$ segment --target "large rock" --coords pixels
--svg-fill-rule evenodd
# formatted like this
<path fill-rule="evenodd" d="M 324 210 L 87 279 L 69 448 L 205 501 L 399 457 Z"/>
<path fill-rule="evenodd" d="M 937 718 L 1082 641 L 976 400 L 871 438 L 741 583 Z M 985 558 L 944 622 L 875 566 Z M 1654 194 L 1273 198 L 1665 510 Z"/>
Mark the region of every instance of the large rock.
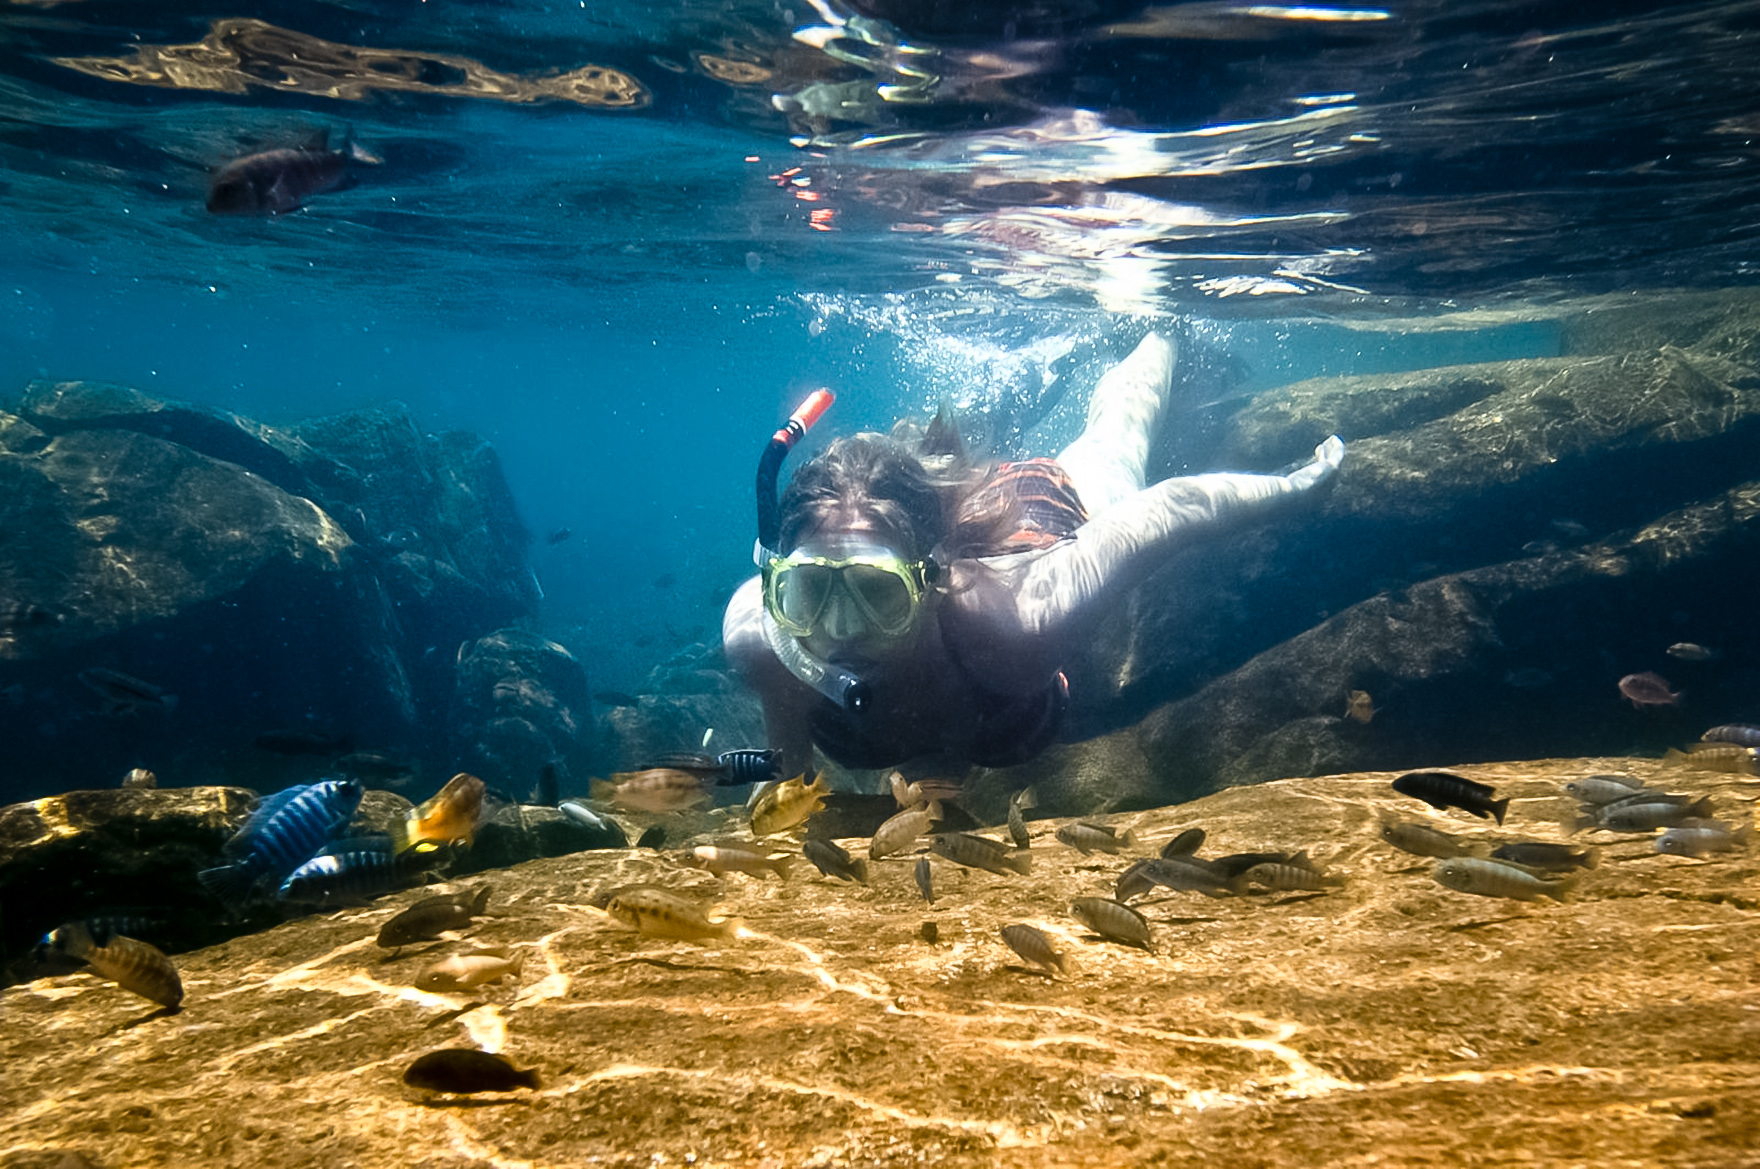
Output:
<path fill-rule="evenodd" d="M 1375 835 L 1378 817 L 1417 819 L 1485 839 L 1554 831 L 1562 781 L 1609 770 L 1712 798 L 1725 813 L 1747 801 L 1746 781 L 1600 757 L 1465 769 L 1513 799 L 1504 830 L 1462 815 L 1433 816 L 1374 773 L 1254 785 L 1132 820 L 1146 856 L 1187 825 L 1209 831 L 1202 853 L 1305 848 L 1347 880 L 1342 890 L 1210 900 L 1190 892 L 1149 899 L 1154 953 L 1103 942 L 1067 915 L 1072 897 L 1108 893 L 1130 857 L 1082 856 L 1051 841 L 1054 822 L 1036 822 L 1032 876 L 994 876 L 931 860 L 937 901 L 922 902 L 909 855 L 877 865 L 867 888 L 815 876 L 714 879 L 667 856 L 629 849 L 535 862 L 489 876 L 489 912 L 459 941 L 386 953 L 372 944 L 379 926 L 418 892 L 366 910 L 317 915 L 178 958 L 187 998 L 176 1015 L 85 973 L 44 979 L 0 993 L 0 1142 L 9 1164 L 202 1165 L 407 1167 L 412 1165 L 1069 1166 L 1174 1164 L 1344 1166 L 1386 1163 L 1701 1167 L 1750 1165 L 1760 1120 L 1754 993 L 1755 853 L 1697 861 L 1656 854 L 1648 837 L 1593 836 L 1603 855 L 1568 903 L 1524 904 L 1453 893 Z M 595 892 L 645 880 L 718 902 L 748 924 L 743 937 L 700 946 L 636 936 L 591 906 Z M 541 1075 L 542 1089 L 467 1100 L 431 1098 L 399 1082 L 416 1056 L 443 1047 L 488 1048 Z M 526 954 L 518 984 L 431 995 L 410 985 L 430 961 L 491 944 Z M 1022 921 L 1047 931 L 1070 965 L 1058 978 L 1029 968 L 1000 942 L 999 927 Z"/>
<path fill-rule="evenodd" d="M 423 435 L 400 406 L 279 428 L 101 383 L 38 382 L 0 420 L 0 529 L 9 533 L 0 567 L 0 733 L 9 747 L 0 801 L 108 784 L 136 765 L 148 765 L 173 783 L 231 782 L 244 773 L 256 787 L 315 778 L 324 755 L 291 764 L 252 746 L 266 732 L 290 740 L 397 751 L 438 776 L 458 769 L 444 754 L 458 644 L 535 613 L 536 589 L 523 556 L 527 539 L 492 451 L 469 434 Z M 126 718 L 79 679 L 90 668 L 119 671 L 175 696 L 175 702 L 137 704 Z"/>

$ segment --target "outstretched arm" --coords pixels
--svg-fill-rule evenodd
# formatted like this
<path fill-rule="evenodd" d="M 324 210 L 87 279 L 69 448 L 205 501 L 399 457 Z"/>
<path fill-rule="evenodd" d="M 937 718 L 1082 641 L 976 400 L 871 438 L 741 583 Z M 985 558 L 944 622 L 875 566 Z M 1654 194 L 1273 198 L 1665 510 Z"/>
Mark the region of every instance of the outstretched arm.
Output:
<path fill-rule="evenodd" d="M 758 578 L 751 578 L 736 591 L 724 615 L 723 636 L 724 651 L 732 668 L 758 692 L 764 711 L 767 745 L 782 752 L 783 775 L 788 776 L 810 770 L 814 755 L 808 714 L 816 694 L 787 672 L 770 647 L 763 631 L 761 590 Z"/>
<path fill-rule="evenodd" d="M 1055 642 L 1071 633 L 1073 625 L 1098 612 L 1107 601 L 1134 586 L 1164 562 L 1165 554 L 1183 542 L 1265 518 L 1270 509 L 1307 491 L 1335 474 L 1344 454 L 1343 442 L 1334 435 L 1316 448 L 1314 461 L 1287 475 L 1210 474 L 1166 480 L 1149 487 L 1080 527 L 1074 537 L 1043 553 L 1022 555 L 1014 566 L 996 566 L 1009 581 L 1016 600 L 1014 615 L 1025 638 Z"/>

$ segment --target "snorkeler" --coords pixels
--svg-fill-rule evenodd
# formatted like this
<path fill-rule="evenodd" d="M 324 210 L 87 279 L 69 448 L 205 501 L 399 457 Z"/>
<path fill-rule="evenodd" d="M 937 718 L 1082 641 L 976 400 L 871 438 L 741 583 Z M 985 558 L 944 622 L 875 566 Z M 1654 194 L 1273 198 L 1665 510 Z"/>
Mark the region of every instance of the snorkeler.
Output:
<path fill-rule="evenodd" d="M 783 456 L 831 401 L 825 392 L 814 395 L 772 440 L 759 472 L 759 575 L 738 588 L 724 616 L 724 643 L 729 660 L 761 696 L 770 745 L 782 751 L 785 775 L 809 770 L 814 746 L 846 768 L 880 768 L 933 759 L 937 766 L 1009 766 L 1033 758 L 1055 740 L 1068 700 L 1065 658 L 1117 601 L 1181 547 L 1204 535 L 1268 517 L 1276 504 L 1296 498 L 1336 472 L 1345 448 L 1335 435 L 1317 447 L 1314 461 L 1286 475 L 1207 474 L 1143 484 L 1150 443 L 1170 391 L 1175 354 L 1171 341 L 1152 333 L 1096 386 L 1084 432 L 1057 457 L 975 468 L 944 414 L 911 443 L 870 432 L 842 437 L 796 472 L 778 504 L 774 480 Z"/>

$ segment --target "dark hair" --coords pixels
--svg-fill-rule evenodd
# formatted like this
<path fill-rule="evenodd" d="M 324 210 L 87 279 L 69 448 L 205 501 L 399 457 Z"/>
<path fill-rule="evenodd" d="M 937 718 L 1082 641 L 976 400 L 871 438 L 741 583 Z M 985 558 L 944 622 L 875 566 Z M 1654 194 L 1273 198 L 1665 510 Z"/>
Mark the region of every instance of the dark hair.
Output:
<path fill-rule="evenodd" d="M 790 551 L 809 536 L 859 516 L 872 522 L 879 540 L 913 560 L 935 554 L 944 560 L 981 555 L 1017 526 L 1015 514 L 962 515 L 961 506 L 988 474 L 988 466 L 975 465 L 945 407 L 926 425 L 901 421 L 892 437 L 869 431 L 839 438 L 795 473 L 780 500 L 780 546 Z"/>

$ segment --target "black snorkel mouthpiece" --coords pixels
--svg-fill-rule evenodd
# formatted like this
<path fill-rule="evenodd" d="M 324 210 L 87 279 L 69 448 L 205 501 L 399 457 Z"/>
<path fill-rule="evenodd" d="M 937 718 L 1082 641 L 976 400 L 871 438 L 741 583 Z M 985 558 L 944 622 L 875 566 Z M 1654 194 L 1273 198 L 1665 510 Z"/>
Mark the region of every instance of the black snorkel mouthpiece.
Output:
<path fill-rule="evenodd" d="M 756 498 L 758 527 L 756 556 L 761 566 L 764 556 L 779 554 L 780 516 L 776 486 L 781 466 L 787 455 L 833 403 L 835 398 L 830 389 L 820 388 L 809 394 L 770 439 L 760 459 L 756 479 Z"/>

